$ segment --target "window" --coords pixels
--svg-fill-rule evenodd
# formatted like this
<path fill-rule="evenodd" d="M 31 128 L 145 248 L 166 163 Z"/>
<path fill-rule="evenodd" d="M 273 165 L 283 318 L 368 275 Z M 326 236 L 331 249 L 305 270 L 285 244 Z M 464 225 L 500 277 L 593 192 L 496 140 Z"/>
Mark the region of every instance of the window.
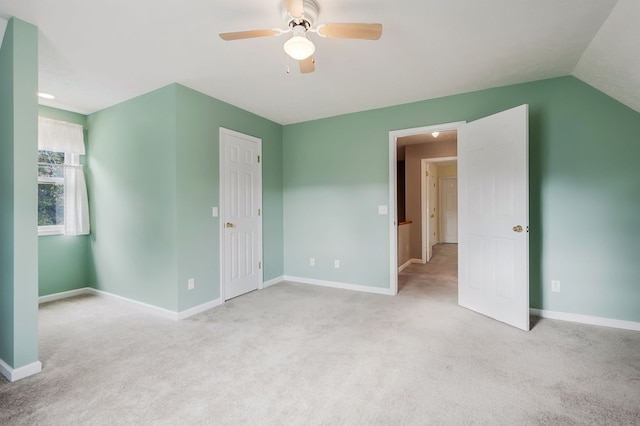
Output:
<path fill-rule="evenodd" d="M 64 170 L 65 154 L 60 152 L 38 150 L 38 233 L 41 235 L 62 234 L 64 230 Z"/>
<path fill-rule="evenodd" d="M 84 154 L 84 147 L 82 126 L 39 117 L 38 166 L 38 235 L 84 235 L 89 233 L 88 206 L 86 188 L 82 166 L 79 161 L 79 155 Z"/>

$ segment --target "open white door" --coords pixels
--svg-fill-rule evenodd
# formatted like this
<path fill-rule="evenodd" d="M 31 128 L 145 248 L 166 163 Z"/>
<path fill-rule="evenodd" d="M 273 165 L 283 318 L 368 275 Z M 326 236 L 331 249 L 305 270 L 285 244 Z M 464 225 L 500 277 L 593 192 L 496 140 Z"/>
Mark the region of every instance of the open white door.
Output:
<path fill-rule="evenodd" d="M 260 139 L 226 129 L 220 128 L 220 177 L 221 221 L 221 272 L 222 282 L 221 289 L 223 301 L 262 287 L 262 229 L 261 206 L 262 200 L 261 143 Z"/>
<path fill-rule="evenodd" d="M 459 129 L 458 146 L 459 176 L 459 283 L 458 300 L 460 305 L 523 330 L 529 330 L 528 175 L 528 105 L 524 105 L 466 124 Z"/>
<path fill-rule="evenodd" d="M 430 262 L 433 254 L 433 245 L 436 243 L 435 238 L 436 223 L 435 214 L 435 190 L 434 165 L 425 159 L 421 159 L 421 196 L 422 204 L 421 208 L 422 230 L 422 243 L 424 247 L 422 249 L 422 263 Z"/>

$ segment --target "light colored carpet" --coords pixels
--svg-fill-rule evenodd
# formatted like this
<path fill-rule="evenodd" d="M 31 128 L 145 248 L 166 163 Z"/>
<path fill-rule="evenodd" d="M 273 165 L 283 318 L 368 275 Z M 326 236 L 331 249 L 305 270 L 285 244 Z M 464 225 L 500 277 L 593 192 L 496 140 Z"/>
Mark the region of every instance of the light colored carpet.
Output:
<path fill-rule="evenodd" d="M 640 425 L 640 333 L 540 319 L 531 332 L 523 332 L 456 306 L 455 246 L 438 246 L 431 265 L 412 265 L 400 275 L 401 290 L 397 298 L 289 283 L 284 283 L 234 299 L 222 306 L 180 322 L 163 319 L 119 302 L 86 296 L 41 305 L 40 322 L 42 373 L 12 384 L 0 378 L 0 425 L 175 425 L 179 424 L 324 425 L 426 425 L 458 424 L 493 425 L 548 424 Z"/>

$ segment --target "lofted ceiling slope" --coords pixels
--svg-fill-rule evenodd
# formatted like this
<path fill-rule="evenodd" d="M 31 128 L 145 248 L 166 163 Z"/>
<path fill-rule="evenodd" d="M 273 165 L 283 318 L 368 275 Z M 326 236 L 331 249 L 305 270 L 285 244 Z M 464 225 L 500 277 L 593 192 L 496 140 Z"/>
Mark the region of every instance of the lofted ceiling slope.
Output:
<path fill-rule="evenodd" d="M 385 28 L 379 41 L 324 39 L 313 33 L 310 37 L 316 45 L 316 72 L 300 75 L 295 62 L 286 58 L 282 46 L 288 35 L 226 42 L 217 37 L 220 32 L 286 27 L 280 10 L 281 0 L 183 0 L 130 0 L 90 1 L 64 0 L 0 0 L 0 18 L 15 16 L 39 27 L 39 90 L 55 94 L 57 98 L 42 104 L 88 114 L 163 86 L 177 82 L 281 124 L 287 124 L 506 85 L 572 74 L 640 112 L 640 25 L 640 3 L 636 0 L 485 0 L 473 3 L 467 0 L 407 0 L 401 3 L 382 0 L 318 0 L 320 7 L 318 23 L 341 22 L 380 22 Z"/>

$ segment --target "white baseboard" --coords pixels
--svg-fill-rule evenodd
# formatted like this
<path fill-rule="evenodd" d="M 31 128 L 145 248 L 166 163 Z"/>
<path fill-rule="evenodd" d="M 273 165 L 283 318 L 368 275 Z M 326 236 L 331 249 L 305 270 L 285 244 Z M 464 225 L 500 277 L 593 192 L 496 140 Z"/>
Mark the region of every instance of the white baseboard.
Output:
<path fill-rule="evenodd" d="M 181 320 L 200 313 L 216 307 L 223 304 L 222 298 L 218 298 L 209 302 L 178 312 L 177 315 L 176 320 Z"/>
<path fill-rule="evenodd" d="M 551 319 L 573 322 L 607 327 L 630 330 L 636 331 L 640 331 L 640 323 L 636 322 L 621 320 L 599 317 L 577 314 L 560 312 L 530 308 L 530 315 Z"/>
<path fill-rule="evenodd" d="M 38 303 L 40 304 L 72 297 L 88 294 L 92 294 L 89 286 L 84 288 L 76 289 L 43 296 L 38 297 Z"/>
<path fill-rule="evenodd" d="M 326 287 L 350 290 L 355 291 L 379 294 L 388 295 L 393 295 L 391 289 L 366 286 L 354 284 L 336 282 L 312 279 L 292 276 L 284 276 L 284 281 L 290 281 L 299 283 L 308 284 Z"/>
<path fill-rule="evenodd" d="M 407 268 L 410 265 L 416 263 L 421 264 L 423 263 L 421 259 L 410 259 L 398 268 L 398 272 L 400 272 Z"/>
<path fill-rule="evenodd" d="M 39 373 L 42 369 L 42 365 L 40 361 L 37 361 L 22 367 L 17 368 L 13 368 L 8 365 L 4 360 L 0 359 L 0 373 L 10 381 L 13 382 L 30 376 Z"/>
<path fill-rule="evenodd" d="M 83 288 L 44 296 L 39 297 L 39 303 L 44 303 L 87 294 L 125 302 L 143 309 L 148 312 L 158 315 L 168 319 L 179 320 L 195 315 L 218 306 L 224 302 L 219 298 L 183 311 L 177 312 L 155 306 L 111 293 L 88 287 Z"/>
<path fill-rule="evenodd" d="M 178 320 L 178 313 L 167 309 L 145 303 L 107 292 L 101 290 L 90 288 L 90 293 L 100 297 L 103 297 L 108 299 L 122 301 L 132 305 L 136 305 L 138 307 L 143 309 L 148 312 L 161 316 L 168 319 Z"/>
<path fill-rule="evenodd" d="M 263 286 L 262 287 L 263 289 L 279 283 L 283 281 L 284 281 L 284 276 L 280 276 L 265 282 L 263 282 Z"/>

